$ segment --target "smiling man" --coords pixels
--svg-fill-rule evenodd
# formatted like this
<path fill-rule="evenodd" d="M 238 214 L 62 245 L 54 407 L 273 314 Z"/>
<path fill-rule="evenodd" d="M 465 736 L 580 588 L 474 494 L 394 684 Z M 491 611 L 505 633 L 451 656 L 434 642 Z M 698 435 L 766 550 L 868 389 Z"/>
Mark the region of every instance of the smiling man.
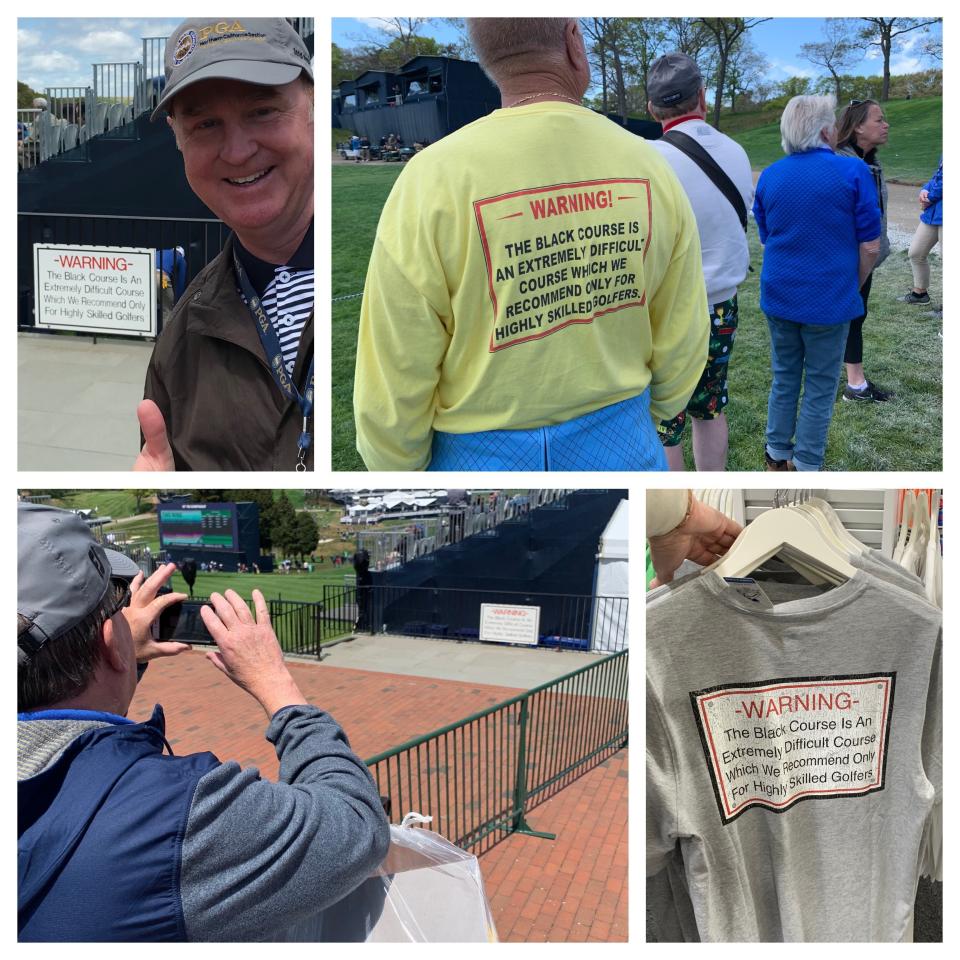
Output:
<path fill-rule="evenodd" d="M 178 26 L 165 45 L 165 89 L 152 118 L 166 110 L 191 189 L 233 232 L 220 255 L 197 276 L 180 300 L 157 343 L 147 374 L 143 402 L 137 407 L 144 444 L 134 470 L 300 470 L 312 468 L 313 342 L 313 79 L 308 50 L 286 19 L 189 19 Z"/>

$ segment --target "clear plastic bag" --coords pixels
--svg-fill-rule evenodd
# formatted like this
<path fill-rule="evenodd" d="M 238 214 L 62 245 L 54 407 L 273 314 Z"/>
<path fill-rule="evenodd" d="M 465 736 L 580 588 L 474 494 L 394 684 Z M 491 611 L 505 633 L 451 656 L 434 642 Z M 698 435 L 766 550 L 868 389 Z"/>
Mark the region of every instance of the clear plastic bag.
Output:
<path fill-rule="evenodd" d="M 408 814 L 400 826 L 391 826 L 391 843 L 387 856 L 376 873 L 385 893 L 382 913 L 366 939 L 372 942 L 496 942 L 498 938 L 485 893 L 480 867 L 476 857 L 456 846 L 438 834 L 413 824 L 430 821 L 416 814 Z"/>
<path fill-rule="evenodd" d="M 406 816 L 401 825 L 390 825 L 391 841 L 387 856 L 376 872 L 345 898 L 273 939 L 332 942 L 497 942 L 498 938 L 485 893 L 480 867 L 477 858 L 439 835 L 416 824 L 429 823 L 431 819 L 412 812 Z"/>

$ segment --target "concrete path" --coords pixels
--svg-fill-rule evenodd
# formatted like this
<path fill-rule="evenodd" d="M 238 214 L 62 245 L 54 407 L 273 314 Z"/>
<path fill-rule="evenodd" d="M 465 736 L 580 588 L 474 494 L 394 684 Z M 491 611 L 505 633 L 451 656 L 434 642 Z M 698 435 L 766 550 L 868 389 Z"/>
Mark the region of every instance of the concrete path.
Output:
<path fill-rule="evenodd" d="M 144 379 L 153 344 L 104 338 L 80 337 L 24 333 L 18 334 L 18 470 L 130 470 L 139 449 L 139 433 L 135 410 L 142 396 Z"/>
<path fill-rule="evenodd" d="M 507 686 L 524 689 L 529 689 L 596 662 L 600 657 L 594 654 L 571 651 L 501 647 L 492 644 L 421 638 L 398 635 L 360 635 L 353 639 L 324 648 L 323 665 L 395 674 Z"/>

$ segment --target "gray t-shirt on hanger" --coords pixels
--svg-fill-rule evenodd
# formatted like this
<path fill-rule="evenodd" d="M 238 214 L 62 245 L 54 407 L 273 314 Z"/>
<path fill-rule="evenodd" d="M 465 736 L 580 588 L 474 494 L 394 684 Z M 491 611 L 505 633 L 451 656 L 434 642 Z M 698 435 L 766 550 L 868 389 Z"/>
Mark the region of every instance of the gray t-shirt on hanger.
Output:
<path fill-rule="evenodd" d="M 683 883 L 690 900 L 667 919 L 682 928 L 683 938 L 713 941 L 909 941 L 924 824 L 940 788 L 940 613 L 928 603 L 861 570 L 849 582 L 830 590 L 794 585 L 760 583 L 763 594 L 750 600 L 710 573 L 660 595 L 647 610 L 647 871 L 659 893 Z"/>

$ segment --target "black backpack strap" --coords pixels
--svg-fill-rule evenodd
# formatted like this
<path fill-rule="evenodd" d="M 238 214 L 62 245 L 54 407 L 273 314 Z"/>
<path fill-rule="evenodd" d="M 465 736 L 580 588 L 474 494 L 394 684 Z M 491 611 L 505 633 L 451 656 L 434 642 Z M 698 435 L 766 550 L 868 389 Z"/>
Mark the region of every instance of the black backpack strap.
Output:
<path fill-rule="evenodd" d="M 691 159 L 715 185 L 735 209 L 743 229 L 747 230 L 747 210 L 742 196 L 730 178 L 704 148 L 690 136 L 677 130 L 673 129 L 663 134 L 662 139 L 671 144 Z"/>

